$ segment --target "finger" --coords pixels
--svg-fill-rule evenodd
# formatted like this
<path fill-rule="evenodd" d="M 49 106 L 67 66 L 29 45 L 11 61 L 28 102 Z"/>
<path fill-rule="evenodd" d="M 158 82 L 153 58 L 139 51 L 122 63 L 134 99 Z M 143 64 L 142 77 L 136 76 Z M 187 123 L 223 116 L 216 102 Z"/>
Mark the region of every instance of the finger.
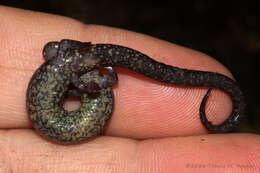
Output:
<path fill-rule="evenodd" d="M 118 29 L 91 25 L 86 26 L 76 21 L 67 18 L 45 14 L 3 7 L 1 7 L 1 15 L 6 17 L 1 17 L 0 40 L 2 47 L 0 47 L 0 80 L 5 82 L 0 83 L 1 98 L 0 99 L 0 128 L 21 128 L 30 127 L 25 105 L 26 91 L 28 83 L 33 73 L 40 65 L 44 61 L 41 54 L 42 47 L 46 42 L 66 38 L 74 39 L 84 41 L 91 41 L 95 43 L 112 43 L 127 46 L 138 50 L 146 54 L 159 61 L 172 65 L 185 68 L 213 71 L 222 73 L 230 76 L 227 70 L 221 65 L 211 58 L 203 54 L 144 35 Z M 115 110 L 109 125 L 106 131 L 108 135 L 143 138 L 198 134 L 206 132 L 199 119 L 199 106 L 203 97 L 207 89 L 183 87 L 179 87 L 172 85 L 166 85 L 149 79 L 124 69 L 119 69 L 119 85 L 114 88 L 115 96 Z M 228 116 L 231 108 L 231 103 L 227 96 L 222 92 L 214 91 L 209 99 L 206 110 L 208 118 L 215 123 L 222 121 Z"/>
<path fill-rule="evenodd" d="M 39 172 L 58 172 L 62 173 L 79 172 L 121 172 L 128 173 L 137 172 L 148 173 L 162 172 L 166 173 L 179 172 L 239 172 L 258 172 L 260 165 L 260 136 L 249 134 L 210 135 L 172 138 L 158 139 L 139 141 L 116 137 L 99 137 L 94 140 L 78 145 L 57 145 L 40 138 L 31 130 L 2 130 L 0 133 L 1 142 L 0 140 L 0 172 L 17 172 L 22 173 Z"/>

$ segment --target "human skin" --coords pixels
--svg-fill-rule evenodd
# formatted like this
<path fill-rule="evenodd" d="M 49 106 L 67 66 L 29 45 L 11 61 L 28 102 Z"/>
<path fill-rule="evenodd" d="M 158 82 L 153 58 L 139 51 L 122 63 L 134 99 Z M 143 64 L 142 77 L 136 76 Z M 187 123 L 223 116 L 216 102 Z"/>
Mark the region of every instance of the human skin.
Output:
<path fill-rule="evenodd" d="M 25 106 L 26 92 L 29 80 L 34 72 L 44 61 L 41 54 L 43 45 L 50 41 L 66 38 L 83 41 L 90 41 L 94 43 L 109 43 L 121 45 L 133 48 L 142 52 L 159 61 L 172 65 L 184 68 L 218 72 L 232 77 L 225 67 L 205 54 L 144 35 L 110 27 L 90 25 L 85 25 L 69 18 L 5 7 L 1 6 L 0 11 L 0 116 L 0 172 L 17 172 L 21 173 L 40 172 L 124 172 L 147 172 L 151 173 L 160 172 L 255 172 L 260 169 L 260 140 L 259 135 L 247 134 L 209 134 L 204 128 L 200 121 L 198 112 L 201 101 L 207 90 L 201 88 L 179 87 L 159 83 L 125 69 L 117 68 L 119 84 L 113 88 L 115 96 L 115 110 L 109 123 L 103 135 L 81 144 L 73 145 L 60 145 L 49 141 L 43 138 L 32 129 Z M 206 107 L 207 117 L 216 124 L 226 119 L 231 110 L 231 101 L 225 93 L 214 89 Z M 73 99 L 66 103 L 67 109 L 75 109 L 79 103 Z"/>

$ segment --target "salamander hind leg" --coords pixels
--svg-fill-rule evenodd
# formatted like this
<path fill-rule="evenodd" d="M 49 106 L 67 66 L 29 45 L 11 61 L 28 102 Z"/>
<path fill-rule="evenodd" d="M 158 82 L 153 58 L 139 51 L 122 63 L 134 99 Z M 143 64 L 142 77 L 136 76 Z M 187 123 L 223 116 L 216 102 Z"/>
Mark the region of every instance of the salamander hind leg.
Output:
<path fill-rule="evenodd" d="M 118 83 L 118 79 L 117 74 L 113 68 L 111 67 L 105 67 L 105 68 L 108 72 L 108 74 L 101 74 L 98 70 L 94 70 L 87 73 L 81 76 L 76 75 L 78 74 L 73 74 L 72 76 L 71 83 L 76 87 L 76 91 L 74 90 L 68 90 L 68 92 L 67 93 L 73 96 L 74 95 L 78 96 L 80 94 L 79 93 L 98 94 L 99 94 L 101 89 L 105 89 L 112 86 L 117 84 Z"/>

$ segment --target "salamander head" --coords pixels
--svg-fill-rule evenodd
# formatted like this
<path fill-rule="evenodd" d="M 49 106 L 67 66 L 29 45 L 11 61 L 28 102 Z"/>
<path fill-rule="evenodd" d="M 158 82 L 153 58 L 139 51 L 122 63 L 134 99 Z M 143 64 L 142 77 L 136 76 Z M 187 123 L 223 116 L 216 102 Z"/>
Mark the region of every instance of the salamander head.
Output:
<path fill-rule="evenodd" d="M 59 42 L 50 42 L 45 45 L 43 49 L 43 55 L 46 60 L 52 60 L 52 64 L 53 63 L 60 66 L 64 66 L 68 67 L 71 71 L 78 73 L 89 71 L 93 69 L 99 64 L 100 60 L 89 53 L 90 50 L 92 46 L 93 45 L 89 42 L 82 42 L 71 40 L 69 40 L 65 39 L 67 40 L 62 40 Z"/>

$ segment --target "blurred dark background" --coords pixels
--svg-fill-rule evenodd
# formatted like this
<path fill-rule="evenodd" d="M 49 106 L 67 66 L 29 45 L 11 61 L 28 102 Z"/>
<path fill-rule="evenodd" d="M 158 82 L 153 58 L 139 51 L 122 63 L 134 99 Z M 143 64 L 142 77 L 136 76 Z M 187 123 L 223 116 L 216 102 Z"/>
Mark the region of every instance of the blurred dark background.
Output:
<path fill-rule="evenodd" d="M 127 29 L 146 34 L 200 51 L 205 53 L 215 58 L 229 68 L 239 83 L 246 97 L 247 106 L 246 117 L 241 125 L 235 131 L 241 132 L 260 133 L 260 93 L 258 89 L 258 75 L 260 48 L 260 1 L 253 0 L 247 1 L 234 0 L 224 1 L 211 0 L 211 1 L 200 0 L 180 1 L 171 1 L 111 0 L 72 0 L 74 1 L 52 0 L 39 1 L 31 0 L 1 0 L 0 4 L 20 8 L 62 15 L 74 18 L 85 23 L 89 23 L 105 25 Z"/>

